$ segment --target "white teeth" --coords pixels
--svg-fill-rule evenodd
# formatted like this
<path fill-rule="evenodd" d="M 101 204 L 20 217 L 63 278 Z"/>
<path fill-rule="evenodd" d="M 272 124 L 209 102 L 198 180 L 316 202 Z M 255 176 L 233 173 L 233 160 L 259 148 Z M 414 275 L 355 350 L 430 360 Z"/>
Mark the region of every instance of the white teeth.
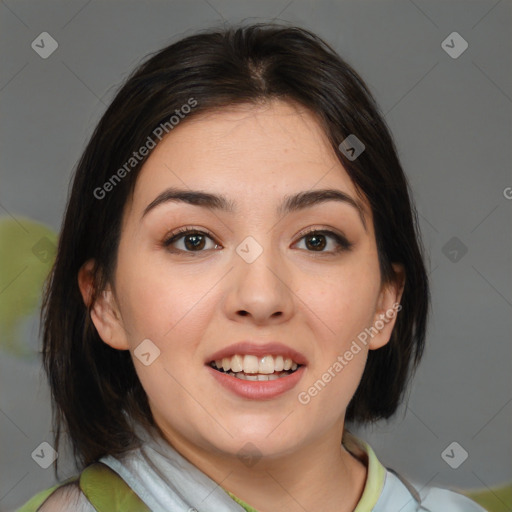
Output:
<path fill-rule="evenodd" d="M 269 355 L 270 356 L 264 356 L 264 357 L 260 359 L 259 364 L 258 373 L 263 374 L 270 374 L 274 373 L 274 359 L 273 357 Z"/>
<path fill-rule="evenodd" d="M 296 371 L 299 365 L 290 358 L 285 358 L 280 355 L 276 356 L 266 355 L 262 357 L 258 357 L 254 355 L 243 355 L 237 354 L 231 357 L 225 357 L 213 362 L 218 369 L 244 379 L 248 376 L 252 377 L 248 380 L 273 380 L 280 377 L 278 374 L 284 371 Z M 261 376 L 272 376 L 272 379 L 261 378 Z"/>
<path fill-rule="evenodd" d="M 252 355 L 245 355 L 243 361 L 243 371 L 247 374 L 254 374 L 258 373 L 259 368 L 259 364 L 258 359 L 256 356 Z"/>
<path fill-rule="evenodd" d="M 283 373 L 279 374 L 275 373 L 267 375 L 261 374 L 256 374 L 250 375 L 242 372 L 234 373 L 230 371 L 226 373 L 233 377 L 238 378 L 242 380 L 259 381 L 265 381 L 276 380 L 280 378 L 284 377 L 288 375 L 287 373 Z"/>
<path fill-rule="evenodd" d="M 236 373 L 241 372 L 243 369 L 243 357 L 240 355 L 234 355 L 231 359 L 231 370 Z"/>
<path fill-rule="evenodd" d="M 274 360 L 274 371 L 278 372 L 279 371 L 283 371 L 284 367 L 284 360 L 282 356 L 277 356 Z"/>
<path fill-rule="evenodd" d="M 276 374 L 271 374 L 267 375 L 259 374 L 258 377 L 258 381 L 265 381 L 276 380 L 281 377 Z"/>

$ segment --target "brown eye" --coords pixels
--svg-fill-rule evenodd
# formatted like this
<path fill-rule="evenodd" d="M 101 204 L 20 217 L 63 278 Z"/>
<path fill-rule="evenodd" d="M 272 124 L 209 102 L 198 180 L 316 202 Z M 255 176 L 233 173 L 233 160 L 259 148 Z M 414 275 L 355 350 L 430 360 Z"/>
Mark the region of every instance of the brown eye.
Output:
<path fill-rule="evenodd" d="M 168 248 L 173 247 L 173 249 L 168 249 L 172 252 L 206 252 L 204 250 L 208 240 L 215 244 L 214 246 L 206 249 L 207 250 L 219 247 L 214 241 L 210 235 L 202 231 L 185 228 L 173 234 L 163 242 L 164 247 Z M 184 242 L 181 247 L 176 247 L 180 242 Z"/>
<path fill-rule="evenodd" d="M 330 253 L 334 253 L 350 249 L 353 245 L 344 237 L 334 232 L 326 230 L 312 230 L 302 236 L 301 240 L 306 240 L 305 245 L 308 252 Z M 327 246 L 331 246 L 331 250 L 323 251 Z M 334 243 L 329 244 L 329 239 L 334 240 Z"/>
<path fill-rule="evenodd" d="M 308 248 L 312 248 L 312 250 L 319 251 L 323 250 L 326 246 L 327 244 L 325 235 L 316 233 L 317 234 L 308 235 L 305 237 L 306 241 L 306 245 Z"/>

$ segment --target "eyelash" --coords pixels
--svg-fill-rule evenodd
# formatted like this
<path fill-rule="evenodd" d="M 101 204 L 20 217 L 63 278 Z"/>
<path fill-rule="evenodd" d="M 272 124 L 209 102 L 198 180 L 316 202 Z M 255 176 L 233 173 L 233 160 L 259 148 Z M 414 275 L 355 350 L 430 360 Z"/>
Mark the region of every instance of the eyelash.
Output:
<path fill-rule="evenodd" d="M 311 234 L 319 235 L 323 235 L 334 239 L 338 245 L 337 249 L 333 251 L 306 251 L 315 254 L 336 254 L 345 251 L 350 251 L 354 245 L 343 236 L 332 231 L 313 228 L 300 233 L 298 242 L 299 241 Z M 189 234 L 205 235 L 214 241 L 214 237 L 210 232 L 199 230 L 189 226 L 185 226 L 172 233 L 163 241 L 162 246 L 166 248 L 173 253 L 183 253 L 193 255 L 206 252 L 209 250 L 191 251 L 185 251 L 180 249 L 176 250 L 169 249 L 170 245 Z"/>

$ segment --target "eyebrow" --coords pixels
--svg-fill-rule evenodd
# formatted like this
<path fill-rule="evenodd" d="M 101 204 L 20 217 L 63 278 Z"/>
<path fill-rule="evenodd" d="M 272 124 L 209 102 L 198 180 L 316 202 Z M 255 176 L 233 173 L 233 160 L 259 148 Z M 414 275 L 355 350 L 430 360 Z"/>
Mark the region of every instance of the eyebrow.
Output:
<path fill-rule="evenodd" d="M 353 207 L 358 213 L 363 225 L 366 231 L 366 220 L 363 207 L 360 202 L 355 200 L 349 195 L 337 189 L 321 189 L 319 190 L 306 191 L 291 195 L 285 196 L 283 201 L 277 209 L 277 215 L 283 216 L 289 213 L 301 210 L 330 201 L 335 201 L 347 204 Z M 237 212 L 236 203 L 222 195 L 218 195 L 201 191 L 177 189 L 178 188 L 168 188 L 158 195 L 144 210 L 141 219 L 156 207 L 169 202 L 179 202 L 211 209 L 227 212 L 232 214 Z"/>

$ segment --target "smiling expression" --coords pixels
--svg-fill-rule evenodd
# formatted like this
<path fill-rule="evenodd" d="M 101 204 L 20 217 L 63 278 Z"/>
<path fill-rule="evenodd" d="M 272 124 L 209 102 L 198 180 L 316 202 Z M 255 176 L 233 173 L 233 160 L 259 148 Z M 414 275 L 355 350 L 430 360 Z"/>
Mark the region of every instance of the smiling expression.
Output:
<path fill-rule="evenodd" d="M 148 367 L 133 356 L 136 371 L 147 394 L 155 420 L 171 441 L 184 442 L 217 453 L 234 454 L 249 440 L 264 454 L 277 456 L 343 429 L 345 412 L 361 378 L 369 349 L 378 349 L 388 341 L 394 322 L 390 321 L 310 403 L 302 406 L 297 399 L 298 392 L 308 389 L 350 346 L 352 341 L 400 298 L 395 286 L 382 284 L 371 209 L 355 188 L 314 115 L 291 102 L 273 101 L 264 106 L 244 105 L 200 114 L 181 123 L 154 149 L 139 173 L 133 195 L 125 206 L 113 285 L 93 307 L 92 318 L 102 339 L 116 349 L 133 351 L 147 338 L 161 353 Z"/>

